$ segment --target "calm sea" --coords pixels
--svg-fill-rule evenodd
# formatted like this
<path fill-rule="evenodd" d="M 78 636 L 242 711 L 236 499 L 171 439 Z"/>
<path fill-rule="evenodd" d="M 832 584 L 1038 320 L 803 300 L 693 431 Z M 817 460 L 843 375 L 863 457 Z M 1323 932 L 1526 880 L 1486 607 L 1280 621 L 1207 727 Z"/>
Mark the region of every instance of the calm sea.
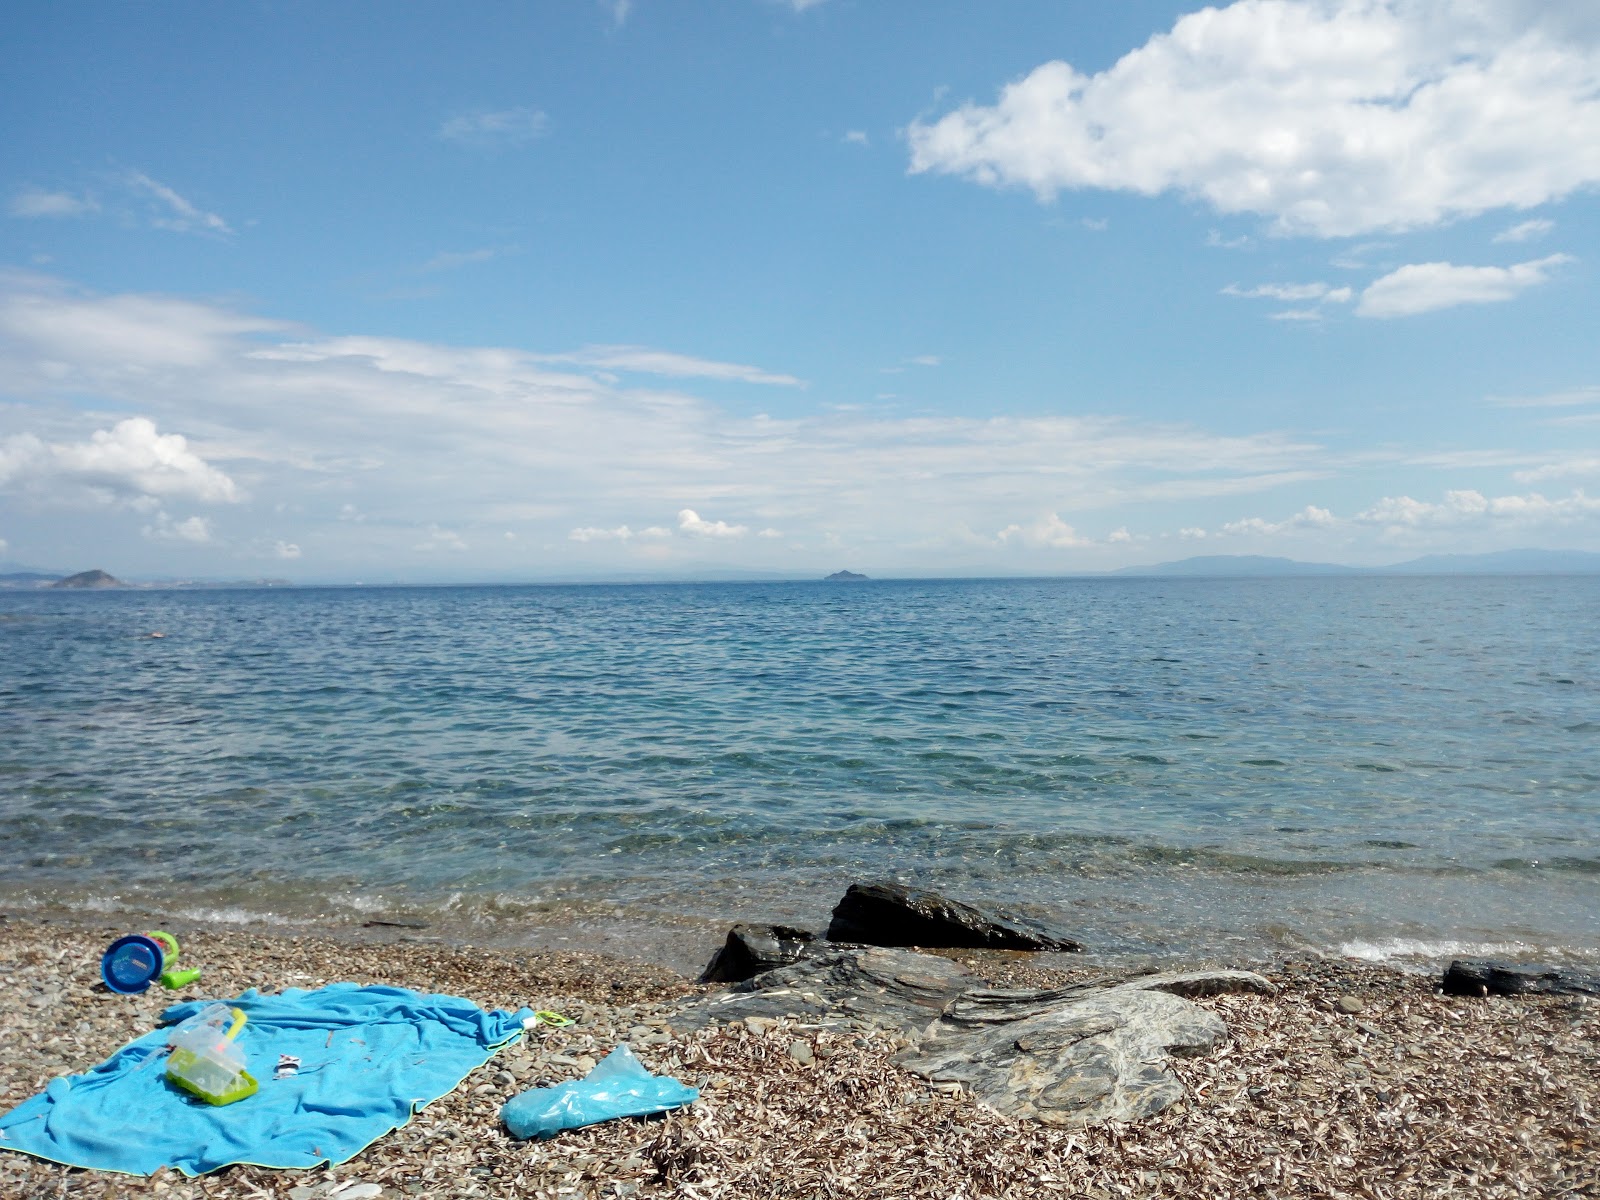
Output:
<path fill-rule="evenodd" d="M 375 919 L 428 921 L 434 931 L 506 943 L 562 927 L 682 958 L 708 948 L 731 919 L 776 919 L 819 927 L 850 880 L 889 877 L 1034 911 L 1110 958 L 1206 955 L 1248 960 L 1295 948 L 1424 962 L 1470 951 L 1564 959 L 1600 958 L 1600 578 L 1488 578 L 995 581 L 0 593 L 0 906 L 13 912 L 72 909 L 193 919 L 356 925 Z"/>

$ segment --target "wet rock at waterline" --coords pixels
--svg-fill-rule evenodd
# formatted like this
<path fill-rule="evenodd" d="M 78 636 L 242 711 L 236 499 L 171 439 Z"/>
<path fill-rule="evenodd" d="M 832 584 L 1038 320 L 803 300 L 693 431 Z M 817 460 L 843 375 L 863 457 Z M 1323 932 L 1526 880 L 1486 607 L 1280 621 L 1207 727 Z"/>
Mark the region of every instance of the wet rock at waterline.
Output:
<path fill-rule="evenodd" d="M 786 926 L 740 923 L 730 929 L 725 943 L 712 957 L 700 978 L 700 982 L 739 982 L 763 973 L 795 963 L 813 951 L 816 935 L 808 931 Z"/>
<path fill-rule="evenodd" d="M 1444 994 L 1460 996 L 1520 995 L 1577 995 L 1600 996 L 1600 975 L 1587 975 L 1545 966 L 1514 965 L 1482 960 L 1455 960 L 1447 969 L 1441 982 Z"/>
<path fill-rule="evenodd" d="M 827 936 L 830 941 L 901 947 L 979 948 L 1048 951 L 1079 951 L 1083 947 L 1078 942 L 1054 935 L 1027 918 L 998 910 L 983 910 L 933 892 L 891 883 L 852 884 L 833 912 Z"/>

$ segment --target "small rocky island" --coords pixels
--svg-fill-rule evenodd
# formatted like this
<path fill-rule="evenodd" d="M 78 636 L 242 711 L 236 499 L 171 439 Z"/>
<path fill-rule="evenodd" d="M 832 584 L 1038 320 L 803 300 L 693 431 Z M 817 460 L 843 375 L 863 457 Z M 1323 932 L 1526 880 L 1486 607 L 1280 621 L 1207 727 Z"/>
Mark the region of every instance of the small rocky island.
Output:
<path fill-rule="evenodd" d="M 845 570 L 840 570 L 824 578 L 826 582 L 850 582 L 865 581 L 869 578 L 865 575 Z"/>
<path fill-rule="evenodd" d="M 126 587 L 124 583 L 108 573 L 98 568 L 74 574 L 58 580 L 48 586 L 54 588 L 97 589 Z"/>

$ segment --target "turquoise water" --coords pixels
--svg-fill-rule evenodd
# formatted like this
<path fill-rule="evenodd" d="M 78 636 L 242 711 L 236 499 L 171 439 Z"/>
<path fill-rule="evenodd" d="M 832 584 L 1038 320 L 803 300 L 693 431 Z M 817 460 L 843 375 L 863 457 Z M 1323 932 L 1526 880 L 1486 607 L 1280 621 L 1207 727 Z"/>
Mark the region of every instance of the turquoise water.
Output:
<path fill-rule="evenodd" d="M 1578 577 L 979 581 L 224 591 L 0 592 L 0 905 L 148 910 L 243 920 L 357 923 L 379 915 L 494 936 L 573 916 L 705 931 L 737 918 L 819 922 L 851 879 L 888 876 L 1030 908 L 1108 955 L 1217 953 L 1246 958 L 1304 946 L 1368 956 L 1436 958 L 1475 948 L 1570 958 L 1600 954 L 1600 579 Z"/>

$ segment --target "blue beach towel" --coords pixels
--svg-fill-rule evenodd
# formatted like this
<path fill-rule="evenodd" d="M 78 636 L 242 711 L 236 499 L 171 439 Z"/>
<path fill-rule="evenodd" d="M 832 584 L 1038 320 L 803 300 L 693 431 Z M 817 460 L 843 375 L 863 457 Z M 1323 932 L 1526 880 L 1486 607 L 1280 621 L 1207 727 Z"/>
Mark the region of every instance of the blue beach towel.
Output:
<path fill-rule="evenodd" d="M 408 1123 L 418 1109 L 454 1089 L 469 1072 L 522 1032 L 522 1021 L 532 1010 L 485 1012 L 466 999 L 389 987 L 337 983 L 312 991 L 292 987 L 279 995 L 262 995 L 253 988 L 230 1003 L 244 1011 L 249 1021 L 237 1039 L 260 1091 L 245 1100 L 219 1108 L 191 1098 L 165 1080 L 166 1028 L 144 1035 L 86 1074 L 62 1077 L 0 1119 L 0 1147 L 73 1166 L 147 1176 L 164 1165 L 194 1176 L 238 1162 L 276 1168 L 308 1168 L 324 1162 L 342 1163 L 385 1134 Z M 161 1018 L 168 1025 L 196 1014 L 209 1002 L 196 1001 L 170 1007 Z M 281 1080 L 272 1077 L 281 1054 L 300 1058 L 299 1073 Z"/>

